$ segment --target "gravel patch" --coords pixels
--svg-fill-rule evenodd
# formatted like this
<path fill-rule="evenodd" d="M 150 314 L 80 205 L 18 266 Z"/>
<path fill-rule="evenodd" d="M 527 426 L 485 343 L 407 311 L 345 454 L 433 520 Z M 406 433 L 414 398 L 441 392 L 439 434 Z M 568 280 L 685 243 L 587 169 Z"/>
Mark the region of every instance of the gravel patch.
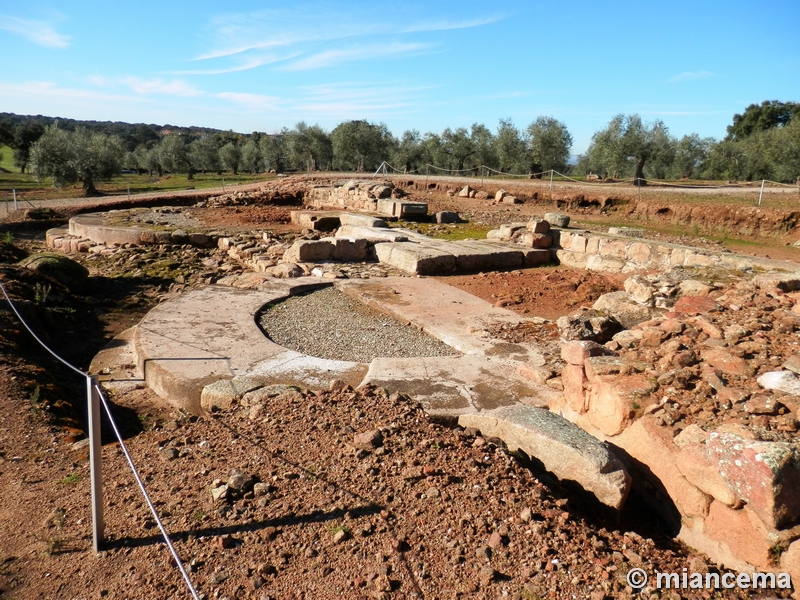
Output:
<path fill-rule="evenodd" d="M 377 357 L 398 358 L 453 356 L 460 354 L 449 346 L 422 332 L 412 325 L 403 324 L 390 316 L 372 309 L 331 287 L 303 295 L 293 296 L 273 305 L 261 314 L 260 324 L 266 335 L 274 342 L 287 348 L 309 355 L 329 359 L 368 363 Z"/>
<path fill-rule="evenodd" d="M 130 220 L 138 223 L 181 228 L 195 228 L 203 226 L 200 221 L 178 208 L 172 207 L 159 207 L 145 212 L 131 211 Z"/>

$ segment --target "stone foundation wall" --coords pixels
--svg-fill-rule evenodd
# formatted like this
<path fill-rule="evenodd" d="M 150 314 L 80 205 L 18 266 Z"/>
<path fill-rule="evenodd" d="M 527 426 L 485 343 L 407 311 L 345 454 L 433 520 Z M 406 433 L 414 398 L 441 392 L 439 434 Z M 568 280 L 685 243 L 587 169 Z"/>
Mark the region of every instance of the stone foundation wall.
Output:
<path fill-rule="evenodd" d="M 557 252 L 557 256 L 562 265 L 597 271 L 620 272 L 634 272 L 642 270 L 665 271 L 675 267 L 720 267 L 738 269 L 754 266 L 755 259 L 714 251 L 642 239 L 636 237 L 607 235 L 575 230 L 553 230 L 555 242 L 561 248 Z"/>
<path fill-rule="evenodd" d="M 373 180 L 363 181 L 350 180 L 341 185 L 321 186 L 316 186 L 309 189 L 304 200 L 306 205 L 320 208 L 327 207 L 334 207 L 349 210 L 372 212 L 378 212 L 378 199 L 389 198 L 392 194 L 393 186 L 391 182 L 377 182 Z"/>
<path fill-rule="evenodd" d="M 611 446 L 633 476 L 634 486 L 640 486 L 661 516 L 678 534 L 678 538 L 728 568 L 746 572 L 787 571 L 800 582 L 800 457 L 796 448 L 787 442 L 770 442 L 750 439 L 745 428 L 724 424 L 708 432 L 693 424 L 674 435 L 674 430 L 653 414 L 663 406 L 650 397 L 656 383 L 644 363 L 612 355 L 605 347 L 590 341 L 563 341 L 561 357 L 566 364 L 562 372 L 563 398 L 550 409 Z"/>

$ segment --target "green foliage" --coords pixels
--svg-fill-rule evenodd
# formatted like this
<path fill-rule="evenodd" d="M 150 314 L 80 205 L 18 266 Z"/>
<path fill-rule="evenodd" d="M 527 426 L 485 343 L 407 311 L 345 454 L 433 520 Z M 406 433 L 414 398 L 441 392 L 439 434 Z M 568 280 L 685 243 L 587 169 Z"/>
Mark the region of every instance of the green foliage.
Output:
<path fill-rule="evenodd" d="M 573 139 L 565 124 L 552 117 L 542 116 L 529 125 L 526 132 L 528 136 L 528 160 L 530 172 L 544 172 L 552 169 L 562 171 L 566 168 Z"/>
<path fill-rule="evenodd" d="M 30 398 L 30 402 L 33 407 L 37 407 L 41 399 L 41 388 L 37 385 L 33 391 Z"/>
<path fill-rule="evenodd" d="M 800 103 L 772 101 L 765 101 L 760 104 L 750 104 L 743 114 L 734 114 L 733 123 L 727 129 L 727 140 L 741 140 L 757 133 L 788 125 L 796 117 L 800 117 Z"/>
<path fill-rule="evenodd" d="M 80 473 L 71 473 L 57 483 L 64 485 L 72 485 L 77 483 L 81 481 L 82 477 Z"/>
<path fill-rule="evenodd" d="M 258 143 L 261 153 L 265 169 L 274 171 L 279 174 L 284 170 L 287 158 L 287 150 L 285 141 L 287 138 L 287 130 L 284 129 L 281 134 L 275 135 L 264 135 L 259 138 Z"/>
<path fill-rule="evenodd" d="M 330 134 L 334 166 L 347 170 L 353 170 L 358 172 L 373 171 L 378 168 L 383 160 L 389 157 L 389 150 L 394 144 L 394 140 L 385 124 L 372 124 L 366 121 L 354 121 L 341 122 Z"/>
<path fill-rule="evenodd" d="M 108 179 L 119 173 L 125 152 L 121 142 L 118 138 L 98 133 L 94 133 L 82 128 L 72 132 L 61 129 L 55 124 L 47 127 L 44 133 L 30 149 L 30 161 L 31 169 L 38 178 L 52 178 L 55 186 L 61 186 L 81 181 L 85 194 L 95 194 L 97 191 L 94 185 L 95 179 Z"/>
<path fill-rule="evenodd" d="M 637 183 L 644 183 L 644 168 L 649 162 L 652 166 L 653 175 L 657 177 L 666 177 L 667 167 L 672 164 L 675 156 L 675 140 L 669 133 L 664 123 L 658 120 L 648 124 L 644 123 L 638 114 L 625 115 L 619 114 L 612 119 L 605 128 L 595 133 L 587 153 L 584 168 L 588 167 L 592 171 L 609 175 L 614 178 L 618 178 L 633 175 Z"/>
<path fill-rule="evenodd" d="M 219 149 L 219 154 L 221 163 L 224 169 L 232 171 L 234 175 L 237 175 L 242 159 L 242 152 L 239 146 L 232 142 L 228 142 Z"/>
<path fill-rule="evenodd" d="M 333 153 L 331 140 L 327 132 L 318 125 L 309 126 L 302 120 L 293 129 L 284 133 L 288 158 L 291 164 L 297 169 L 314 171 L 320 169 L 329 168 L 332 160 Z"/>
<path fill-rule="evenodd" d="M 37 282 L 34 287 L 34 302 L 37 304 L 44 304 L 51 290 L 51 284 L 45 283 Z"/>
<path fill-rule="evenodd" d="M 221 170 L 220 146 L 218 141 L 214 136 L 208 135 L 192 141 L 189 145 L 188 153 L 190 161 L 194 168 L 203 172 L 216 172 Z"/>
<path fill-rule="evenodd" d="M 264 170 L 263 159 L 261 149 L 256 138 L 251 138 L 242 146 L 241 153 L 241 167 L 250 173 L 254 175 Z"/>
<path fill-rule="evenodd" d="M 516 173 L 524 171 L 527 167 L 526 154 L 527 152 L 526 143 L 520 132 L 510 119 L 500 119 L 494 142 L 495 150 L 495 156 L 497 160 L 498 170 L 505 172 Z"/>
<path fill-rule="evenodd" d="M 189 154 L 184 136 L 172 134 L 164 137 L 157 147 L 158 164 L 166 171 L 172 173 L 184 173 L 188 171 L 190 166 Z"/>
<path fill-rule="evenodd" d="M 11 231 L 7 231 L 3 233 L 3 238 L 2 240 L 4 245 L 9 246 L 13 246 L 14 239 L 14 235 Z"/>

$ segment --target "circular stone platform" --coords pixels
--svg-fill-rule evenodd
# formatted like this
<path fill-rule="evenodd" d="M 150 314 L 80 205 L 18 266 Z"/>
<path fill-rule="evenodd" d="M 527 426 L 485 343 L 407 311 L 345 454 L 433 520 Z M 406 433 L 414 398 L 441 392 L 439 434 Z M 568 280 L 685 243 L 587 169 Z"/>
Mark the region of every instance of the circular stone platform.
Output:
<path fill-rule="evenodd" d="M 487 332 L 498 325 L 531 321 L 440 282 L 428 279 L 392 277 L 366 280 L 340 280 L 324 284 L 317 278 L 270 280 L 256 290 L 245 291 L 217 285 L 199 289 L 163 303 L 151 310 L 140 324 L 117 339 L 93 361 L 92 372 L 111 373 L 102 380 L 141 379 L 170 404 L 195 413 L 232 402 L 250 390 L 272 383 L 296 384 L 306 387 L 326 387 L 331 379 L 340 379 L 353 386 L 368 383 L 414 395 L 429 413 L 455 415 L 520 403 L 545 407 L 558 392 L 524 377 L 525 366 L 542 366 L 545 360 L 533 344 L 512 344 L 491 337 Z M 369 363 L 313 357 L 279 345 L 268 339 L 257 325 L 256 316 L 268 304 L 290 296 L 333 285 L 346 295 L 404 323 L 411 323 L 459 355 L 413 358 L 376 358 Z M 132 361 L 138 366 L 122 376 L 120 366 Z M 346 314 L 341 325 L 347 327 Z"/>

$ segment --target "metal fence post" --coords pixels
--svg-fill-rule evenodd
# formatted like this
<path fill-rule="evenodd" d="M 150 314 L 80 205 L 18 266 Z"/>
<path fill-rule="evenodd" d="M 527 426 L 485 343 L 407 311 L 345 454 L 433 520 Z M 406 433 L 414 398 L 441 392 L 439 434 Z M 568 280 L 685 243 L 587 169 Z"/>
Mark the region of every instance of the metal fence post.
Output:
<path fill-rule="evenodd" d="M 100 400 L 95 381 L 90 375 L 86 376 L 88 411 L 87 429 L 89 434 L 91 495 L 93 532 L 93 545 L 95 552 L 101 552 L 104 540 L 104 525 L 103 504 L 101 452 Z"/>
<path fill-rule="evenodd" d="M 12 192 L 13 192 L 14 208 L 16 211 L 18 208 L 17 196 L 15 188 L 13 189 Z"/>
<path fill-rule="evenodd" d="M 762 182 L 759 197 L 758 202 L 758 206 L 761 206 L 762 202 L 763 191 L 764 191 L 765 180 L 762 179 Z"/>

